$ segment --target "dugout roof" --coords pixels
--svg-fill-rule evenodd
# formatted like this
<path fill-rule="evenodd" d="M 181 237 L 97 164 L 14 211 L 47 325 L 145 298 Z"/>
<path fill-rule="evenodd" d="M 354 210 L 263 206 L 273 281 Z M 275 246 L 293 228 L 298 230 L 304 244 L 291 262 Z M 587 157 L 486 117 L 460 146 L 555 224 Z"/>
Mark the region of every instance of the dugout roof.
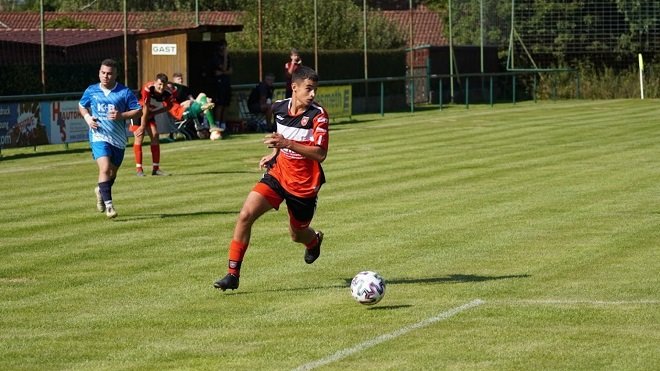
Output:
<path fill-rule="evenodd" d="M 195 22 L 194 13 L 186 12 L 167 12 L 164 16 L 163 12 L 136 12 L 127 14 L 127 34 L 133 36 L 146 36 L 156 34 L 174 33 L 186 30 L 195 30 L 203 32 L 216 32 L 220 33 L 241 31 L 243 27 L 240 21 L 241 12 L 199 12 L 199 26 Z M 68 19 L 88 24 L 94 27 L 89 29 L 57 29 L 45 28 L 45 45 L 52 46 L 68 47 L 101 41 L 123 36 L 123 26 L 124 22 L 123 13 L 113 12 L 95 13 L 44 13 L 44 22 Z M 32 12 L 0 12 L 0 41 L 23 44 L 41 45 L 40 14 Z"/>

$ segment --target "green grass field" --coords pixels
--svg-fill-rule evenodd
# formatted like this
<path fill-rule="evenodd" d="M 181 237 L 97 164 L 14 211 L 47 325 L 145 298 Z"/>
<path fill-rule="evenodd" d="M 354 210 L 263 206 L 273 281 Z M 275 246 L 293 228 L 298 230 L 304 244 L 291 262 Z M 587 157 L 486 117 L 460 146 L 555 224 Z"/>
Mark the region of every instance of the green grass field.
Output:
<path fill-rule="evenodd" d="M 113 192 L 119 218 L 110 221 L 95 210 L 94 192 L 97 170 L 84 142 L 65 150 L 60 146 L 3 150 L 0 165 L 0 370 L 133 370 L 154 369 L 225 370 L 357 370 L 530 370 L 534 369 L 657 370 L 660 364 L 660 101 L 618 100 L 525 103 L 490 107 L 475 106 L 397 114 L 359 116 L 331 124 L 331 149 L 324 165 L 328 182 L 321 191 L 314 227 L 326 232 L 322 255 L 312 266 L 303 263 L 303 248 L 289 241 L 286 210 L 268 213 L 256 223 L 243 267 L 240 290 L 222 293 L 212 288 L 213 281 L 225 274 L 228 244 L 241 203 L 261 174 L 256 163 L 266 151 L 259 134 L 236 135 L 220 142 L 202 141 L 163 144 L 163 168 L 173 176 L 136 178 L 130 147 Z M 356 272 L 367 269 L 380 272 L 388 282 L 386 297 L 375 307 L 362 306 L 351 299 L 347 283 Z M 149 149 L 145 147 L 145 164 L 150 164 Z"/>

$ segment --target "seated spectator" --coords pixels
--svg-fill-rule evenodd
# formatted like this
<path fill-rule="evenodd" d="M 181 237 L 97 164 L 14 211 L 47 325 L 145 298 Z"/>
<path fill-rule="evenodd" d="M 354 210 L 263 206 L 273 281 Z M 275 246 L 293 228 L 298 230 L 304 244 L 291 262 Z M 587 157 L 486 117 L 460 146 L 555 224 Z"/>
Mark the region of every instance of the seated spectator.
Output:
<path fill-rule="evenodd" d="M 194 96 L 193 96 L 190 88 L 183 83 L 183 75 L 179 72 L 175 72 L 172 76 L 172 80 L 167 83 L 168 87 L 172 93 L 174 99 L 177 103 L 181 104 L 189 100 L 194 100 Z M 188 133 L 195 133 L 196 129 L 191 121 L 185 124 L 185 128 Z M 169 138 L 174 141 L 174 133 L 170 131 Z"/>
<path fill-rule="evenodd" d="M 173 81 L 168 83 L 169 87 L 173 92 L 174 99 L 181 105 L 180 109 L 171 111 L 176 120 L 184 120 L 190 118 L 196 118 L 186 125 L 187 132 L 196 133 L 197 137 L 201 139 L 207 139 L 210 135 L 210 130 L 217 130 L 213 117 L 213 109 L 215 105 L 204 93 L 198 94 L 197 99 L 193 97 L 191 88 L 183 84 L 183 75 L 178 72 L 173 74 Z"/>
<path fill-rule="evenodd" d="M 274 74 L 270 73 L 267 73 L 263 81 L 256 85 L 252 90 L 248 98 L 248 108 L 252 113 L 259 114 L 264 114 L 266 121 L 266 125 L 269 131 L 273 131 L 272 116 L 272 101 L 274 88 L 273 87 L 274 79 Z"/>
<path fill-rule="evenodd" d="M 210 134 L 210 130 L 218 130 L 215 125 L 211 126 L 202 123 L 199 119 L 203 114 L 208 122 L 213 122 L 213 109 L 215 105 L 204 93 L 200 93 L 196 99 L 189 99 L 182 102 L 178 107 L 174 107 L 170 112 L 173 117 L 177 120 L 184 120 L 190 118 L 197 118 L 193 124 L 198 137 L 201 139 L 209 138 Z"/>

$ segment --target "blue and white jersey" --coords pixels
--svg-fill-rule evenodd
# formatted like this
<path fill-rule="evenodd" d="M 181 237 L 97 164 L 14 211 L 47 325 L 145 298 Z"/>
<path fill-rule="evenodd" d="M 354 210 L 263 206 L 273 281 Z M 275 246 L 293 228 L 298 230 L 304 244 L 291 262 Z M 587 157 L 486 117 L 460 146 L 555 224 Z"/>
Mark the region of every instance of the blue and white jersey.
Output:
<path fill-rule="evenodd" d="M 118 148 L 123 148 L 127 145 L 126 125 L 125 120 L 108 120 L 107 115 L 108 111 L 114 108 L 117 112 L 125 112 L 142 108 L 133 92 L 122 84 L 117 83 L 113 89 L 109 90 L 102 87 L 100 83 L 88 86 L 79 102 L 80 106 L 87 108 L 91 115 L 97 118 L 98 128 L 89 130 L 89 143 L 101 141 L 106 142 Z"/>

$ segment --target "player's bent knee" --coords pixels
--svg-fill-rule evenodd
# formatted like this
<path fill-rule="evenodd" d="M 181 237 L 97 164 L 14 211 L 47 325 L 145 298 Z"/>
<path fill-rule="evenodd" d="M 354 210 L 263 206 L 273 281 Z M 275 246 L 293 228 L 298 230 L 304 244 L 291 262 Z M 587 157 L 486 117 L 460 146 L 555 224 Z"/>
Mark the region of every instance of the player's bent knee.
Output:
<path fill-rule="evenodd" d="M 258 217 L 255 213 L 247 209 L 243 208 L 239 213 L 238 219 L 238 223 L 240 223 L 243 225 L 252 225 L 254 222 Z"/>

